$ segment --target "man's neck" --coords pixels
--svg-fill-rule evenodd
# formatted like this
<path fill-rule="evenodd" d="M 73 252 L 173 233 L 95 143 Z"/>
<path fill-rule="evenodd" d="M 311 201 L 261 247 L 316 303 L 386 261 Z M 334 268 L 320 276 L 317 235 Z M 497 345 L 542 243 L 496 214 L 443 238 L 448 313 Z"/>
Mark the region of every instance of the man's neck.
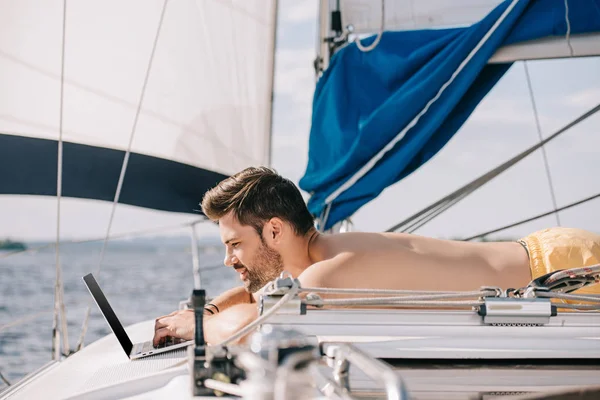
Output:
<path fill-rule="evenodd" d="M 319 232 L 314 228 L 305 234 L 306 235 L 296 237 L 290 245 L 286 254 L 282 254 L 284 269 L 292 274 L 296 278 L 305 270 L 316 262 L 312 259 L 310 250 L 315 241 L 319 236 Z"/>

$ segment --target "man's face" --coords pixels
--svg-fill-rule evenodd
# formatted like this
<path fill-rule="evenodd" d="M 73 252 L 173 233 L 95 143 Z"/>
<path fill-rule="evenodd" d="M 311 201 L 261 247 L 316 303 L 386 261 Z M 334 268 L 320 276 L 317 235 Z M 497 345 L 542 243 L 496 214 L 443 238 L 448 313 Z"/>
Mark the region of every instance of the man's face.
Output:
<path fill-rule="evenodd" d="M 283 269 L 283 264 L 281 255 L 275 250 L 269 247 L 262 237 L 258 235 L 255 229 L 251 226 L 243 225 L 230 212 L 219 220 L 221 239 L 225 245 L 226 249 L 224 264 L 235 268 L 244 284 L 247 291 L 253 293 L 260 289 L 269 282 L 278 277 Z"/>

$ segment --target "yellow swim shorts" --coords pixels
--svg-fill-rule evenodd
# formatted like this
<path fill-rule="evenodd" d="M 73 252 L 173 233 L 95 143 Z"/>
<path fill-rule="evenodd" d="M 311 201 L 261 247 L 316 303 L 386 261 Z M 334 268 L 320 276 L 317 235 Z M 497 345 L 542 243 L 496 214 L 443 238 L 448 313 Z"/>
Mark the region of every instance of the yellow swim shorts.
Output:
<path fill-rule="evenodd" d="M 584 267 L 600 263 L 600 235 L 580 229 L 556 227 L 535 232 L 517 241 L 525 247 L 529 255 L 531 273 L 533 279 L 557 270 Z M 594 284 L 575 291 L 574 294 L 600 294 L 600 284 Z"/>

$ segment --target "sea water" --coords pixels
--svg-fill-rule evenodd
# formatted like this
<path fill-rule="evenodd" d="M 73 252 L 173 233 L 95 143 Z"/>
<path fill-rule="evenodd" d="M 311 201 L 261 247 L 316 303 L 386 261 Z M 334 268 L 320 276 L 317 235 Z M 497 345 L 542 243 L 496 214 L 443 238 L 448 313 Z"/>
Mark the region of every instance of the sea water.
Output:
<path fill-rule="evenodd" d="M 9 255 L 0 251 L 0 373 L 13 383 L 51 360 L 52 332 L 56 256 L 54 248 L 48 247 L 42 250 Z M 187 299 L 191 294 L 193 288 L 192 261 L 191 250 L 185 246 L 108 244 L 98 279 L 101 287 L 117 315 L 124 326 L 170 313 L 178 308 L 179 302 Z M 89 272 L 95 273 L 100 262 L 100 246 L 78 246 L 73 244 L 61 246 L 60 257 L 65 295 L 69 346 L 73 350 L 79 338 L 86 307 L 91 306 L 91 315 L 84 344 L 88 344 L 110 333 L 110 329 L 92 299 L 81 278 Z M 208 296 L 214 297 L 224 290 L 240 284 L 237 274 L 231 269 L 223 266 L 223 254 L 217 246 L 200 248 L 200 262 L 202 270 L 202 285 L 207 291 Z M 0 379 L 0 390 L 6 386 Z M 13 325 L 18 319 L 26 322 Z"/>

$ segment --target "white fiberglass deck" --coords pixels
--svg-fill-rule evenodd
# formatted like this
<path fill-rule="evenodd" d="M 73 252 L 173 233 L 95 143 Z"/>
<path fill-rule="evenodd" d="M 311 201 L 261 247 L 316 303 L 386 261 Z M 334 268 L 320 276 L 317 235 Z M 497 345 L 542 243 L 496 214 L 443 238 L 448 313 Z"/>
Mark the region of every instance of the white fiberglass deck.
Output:
<path fill-rule="evenodd" d="M 590 387 L 600 384 L 600 313 L 563 313 L 551 318 L 551 323 L 545 326 L 524 327 L 484 325 L 476 313 L 467 311 L 342 310 L 311 310 L 305 315 L 276 315 L 268 321 L 275 325 L 291 326 L 319 339 L 325 354 L 334 342 L 352 342 L 371 355 L 387 359 L 402 377 L 413 399 L 447 398 L 456 399 L 470 399 L 496 392 L 535 392 Z M 192 398 L 187 351 L 183 350 L 133 361 L 129 360 L 112 333 L 87 347 L 80 352 L 59 363 L 54 364 L 0 395 L 0 399 L 124 399 Z M 382 394 L 382 387 L 351 367 L 351 388 L 360 392 Z M 127 332 L 134 341 L 149 340 L 153 331 L 153 320 L 127 327 Z"/>
<path fill-rule="evenodd" d="M 550 323 L 542 326 L 494 326 L 482 323 L 482 317 L 473 311 L 447 311 L 381 310 L 309 310 L 306 315 L 276 315 L 269 319 L 269 323 L 275 325 L 292 325 L 306 335 L 317 336 L 321 342 L 360 342 L 359 347 L 378 358 L 397 359 L 536 359 L 600 359 L 600 312 L 566 312 L 550 318 Z"/>
<path fill-rule="evenodd" d="M 117 385 L 120 394 L 118 398 L 163 386 L 175 376 L 187 373 L 187 355 L 185 349 L 133 361 L 128 358 L 113 334 L 111 334 L 87 346 L 81 351 L 60 362 L 49 365 L 43 371 L 28 377 L 14 385 L 7 392 L 0 394 L 0 398 L 17 399 L 64 399 L 84 393 L 90 394 L 104 387 Z M 128 327 L 126 330 L 133 341 L 144 341 L 152 337 L 154 321 L 148 321 Z M 122 382 L 135 381 L 135 387 L 130 388 Z"/>

